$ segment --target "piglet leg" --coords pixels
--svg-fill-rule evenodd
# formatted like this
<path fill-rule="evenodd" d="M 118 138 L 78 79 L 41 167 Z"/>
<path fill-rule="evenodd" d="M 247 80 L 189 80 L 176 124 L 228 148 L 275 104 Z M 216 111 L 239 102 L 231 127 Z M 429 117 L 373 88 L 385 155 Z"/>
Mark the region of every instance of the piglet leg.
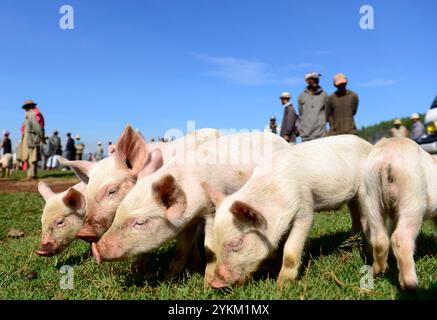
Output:
<path fill-rule="evenodd" d="M 284 246 L 283 263 L 278 278 L 278 285 L 280 289 L 289 281 L 295 280 L 297 278 L 299 266 L 300 266 L 301 258 L 305 243 L 311 228 L 313 220 L 313 212 L 311 208 L 305 211 L 301 211 L 297 214 L 292 226 L 290 234 Z"/>
<path fill-rule="evenodd" d="M 403 212 L 399 212 L 399 220 L 395 229 L 391 237 L 391 243 L 393 252 L 396 258 L 399 271 L 399 279 L 402 290 L 408 290 L 413 291 L 417 289 L 418 283 L 415 267 L 414 254 L 415 246 L 415 242 L 422 223 L 421 214 L 416 214 L 408 215 Z"/>

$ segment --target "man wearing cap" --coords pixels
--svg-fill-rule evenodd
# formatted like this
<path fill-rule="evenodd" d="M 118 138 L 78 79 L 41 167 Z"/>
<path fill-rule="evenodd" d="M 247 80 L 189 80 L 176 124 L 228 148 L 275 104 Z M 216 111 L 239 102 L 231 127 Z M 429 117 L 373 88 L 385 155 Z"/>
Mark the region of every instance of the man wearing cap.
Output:
<path fill-rule="evenodd" d="M 80 139 L 80 135 L 78 135 L 77 134 L 75 143 L 76 155 L 76 160 L 82 160 L 85 147 L 85 146 L 81 140 Z"/>
<path fill-rule="evenodd" d="M 396 119 L 394 122 L 394 125 L 392 129 L 391 127 L 390 133 L 391 137 L 409 137 L 409 133 L 407 128 L 406 127 L 402 125 L 402 123 L 400 119 Z"/>
<path fill-rule="evenodd" d="M 71 137 L 71 133 L 67 133 L 66 136 L 67 136 L 67 140 L 65 150 L 65 157 L 66 159 L 71 161 L 76 160 L 76 151 L 74 139 Z"/>
<path fill-rule="evenodd" d="M 319 138 L 324 137 L 326 133 L 326 111 L 327 95 L 326 93 L 319 84 L 319 82 L 321 75 L 316 72 L 310 72 L 305 75 L 305 79 L 307 83 L 307 86 L 303 92 L 298 96 L 298 105 L 300 120 L 300 125 L 299 132 L 303 142 L 313 140 Z"/>
<path fill-rule="evenodd" d="M 21 108 L 25 110 L 25 118 L 21 129 L 22 137 L 20 146 L 19 159 L 23 162 L 27 162 L 27 178 L 28 180 L 37 178 L 37 163 L 40 159 L 40 144 L 45 142 L 44 125 L 44 119 L 35 102 L 31 100 L 26 100 Z"/>
<path fill-rule="evenodd" d="M 265 130 L 266 132 L 270 132 L 275 134 L 279 134 L 280 132 L 280 124 L 277 124 L 276 121 L 276 117 L 272 116 L 270 119 L 270 120 L 269 124 L 266 125 Z"/>
<path fill-rule="evenodd" d="M 345 74 L 339 73 L 334 76 L 334 85 L 338 90 L 329 96 L 327 102 L 327 117 L 330 127 L 329 135 L 352 134 L 357 134 L 357 130 L 354 118 L 358 109 L 359 99 L 357 94 L 351 90 L 347 89 L 348 80 Z"/>
<path fill-rule="evenodd" d="M 284 139 L 291 144 L 295 144 L 296 140 L 296 136 L 298 136 L 297 123 L 297 116 L 293 106 L 291 102 L 291 96 L 289 92 L 283 92 L 279 97 L 281 102 L 284 107 L 283 119 L 280 132 L 280 136 Z"/>
<path fill-rule="evenodd" d="M 418 113 L 414 113 L 411 117 L 412 122 L 413 122 L 411 135 L 411 139 L 417 142 L 419 142 L 424 135 L 426 135 L 426 131 L 425 127 L 421 121 L 420 122 L 420 117 Z"/>
<path fill-rule="evenodd" d="M 96 161 L 99 161 L 103 159 L 104 153 L 104 148 L 103 150 L 102 142 L 98 141 L 98 145 L 96 151 L 95 157 Z"/>

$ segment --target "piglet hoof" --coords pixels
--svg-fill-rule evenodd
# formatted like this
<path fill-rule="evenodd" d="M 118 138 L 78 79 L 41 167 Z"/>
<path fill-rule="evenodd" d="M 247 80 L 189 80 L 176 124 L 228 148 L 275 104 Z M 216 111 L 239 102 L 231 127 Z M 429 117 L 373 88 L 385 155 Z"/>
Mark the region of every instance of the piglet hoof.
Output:
<path fill-rule="evenodd" d="M 401 288 L 404 292 L 409 293 L 416 293 L 418 288 L 418 283 L 417 278 L 414 274 L 414 276 L 407 277 L 409 276 L 403 277 L 401 279 L 401 275 L 399 275 L 399 280 Z"/>
<path fill-rule="evenodd" d="M 379 275 L 387 272 L 388 268 L 387 262 L 381 266 L 380 264 L 376 263 L 374 263 L 373 266 L 373 276 L 375 277 L 379 276 Z"/>
<path fill-rule="evenodd" d="M 418 286 L 418 284 L 417 283 L 407 284 L 401 283 L 401 287 L 402 291 L 408 294 L 415 295 L 417 294 Z"/>
<path fill-rule="evenodd" d="M 277 283 L 279 291 L 281 291 L 285 289 L 290 286 L 292 282 L 296 279 L 297 275 L 297 273 L 295 272 L 287 272 L 287 274 L 280 272 L 280 273 L 278 277 Z"/>
<path fill-rule="evenodd" d="M 278 278 L 277 285 L 278 291 L 281 292 L 285 290 L 291 286 L 291 284 L 292 280 L 288 279 L 284 279 Z"/>

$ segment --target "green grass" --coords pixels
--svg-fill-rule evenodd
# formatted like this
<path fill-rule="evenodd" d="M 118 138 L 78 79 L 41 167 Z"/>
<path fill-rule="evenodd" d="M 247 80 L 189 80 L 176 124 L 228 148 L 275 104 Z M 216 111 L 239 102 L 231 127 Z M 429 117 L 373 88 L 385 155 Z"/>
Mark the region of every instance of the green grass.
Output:
<path fill-rule="evenodd" d="M 64 171 L 60 170 L 47 171 L 47 170 L 43 171 L 39 170 L 37 174 L 38 178 L 42 179 L 45 178 L 56 178 L 73 179 L 77 178 L 73 171 L 71 170 Z M 26 178 L 26 172 L 24 171 L 17 171 L 17 170 L 12 173 L 11 177 L 8 177 L 7 180 L 12 180 L 17 181 Z"/>
<path fill-rule="evenodd" d="M 390 270 L 387 274 L 375 279 L 375 290 L 369 293 L 359 289 L 361 275 L 360 268 L 367 263 L 362 253 L 360 238 L 349 238 L 350 219 L 346 210 L 335 213 L 322 213 L 318 215 L 307 247 L 299 279 L 282 291 L 278 291 L 274 276 L 258 275 L 243 287 L 221 291 L 203 288 L 203 279 L 201 274 L 187 272 L 181 279 L 172 281 L 163 281 L 162 276 L 168 266 L 174 248 L 172 243 L 150 254 L 146 274 L 132 272 L 131 261 L 123 261 L 98 265 L 89 254 L 88 244 L 78 241 L 73 242 L 69 249 L 54 258 L 40 258 L 34 252 L 38 245 L 40 233 L 40 217 L 43 201 L 37 194 L 23 193 L 0 193 L 0 299 L 248 299 L 386 299 L 437 298 L 437 250 L 432 238 L 432 228 L 430 223 L 425 224 L 418 240 L 418 248 L 416 256 L 417 268 L 421 289 L 415 296 L 401 293 L 398 287 L 396 262 L 390 257 Z M 74 290 L 62 290 L 59 285 L 62 275 L 59 270 L 64 264 L 74 267 Z M 5 238 L 9 228 L 17 228 L 25 231 L 25 236 L 18 239 Z"/>

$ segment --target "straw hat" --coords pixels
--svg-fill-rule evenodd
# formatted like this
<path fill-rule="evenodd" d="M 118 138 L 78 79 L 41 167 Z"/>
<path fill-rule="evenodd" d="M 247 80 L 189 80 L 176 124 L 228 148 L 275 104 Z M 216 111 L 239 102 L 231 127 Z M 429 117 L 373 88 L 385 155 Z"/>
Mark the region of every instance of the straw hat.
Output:
<path fill-rule="evenodd" d="M 288 92 L 284 92 L 280 95 L 280 99 L 291 99 L 291 94 Z"/>
<path fill-rule="evenodd" d="M 400 119 L 395 119 L 394 121 L 394 125 L 402 125 L 402 123 Z"/>
<path fill-rule="evenodd" d="M 24 101 L 24 102 L 22 106 L 23 109 L 28 108 L 34 108 L 37 104 L 32 100 L 28 100 Z"/>

